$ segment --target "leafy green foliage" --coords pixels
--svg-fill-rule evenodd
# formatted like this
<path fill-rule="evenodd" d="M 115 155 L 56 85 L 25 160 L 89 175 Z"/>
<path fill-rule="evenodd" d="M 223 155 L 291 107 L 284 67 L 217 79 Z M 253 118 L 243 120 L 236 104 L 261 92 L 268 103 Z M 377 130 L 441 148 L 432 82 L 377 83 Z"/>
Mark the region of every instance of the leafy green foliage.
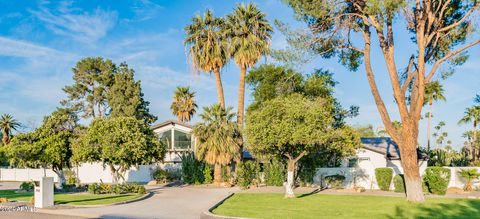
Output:
<path fill-rule="evenodd" d="M 391 168 L 376 168 L 375 171 L 375 175 L 379 188 L 384 191 L 389 191 L 393 175 L 393 169 Z"/>
<path fill-rule="evenodd" d="M 204 181 L 204 168 L 205 164 L 202 162 L 196 159 L 194 155 L 190 153 L 186 154 L 181 155 L 182 164 L 182 181 L 187 184 L 202 184 Z"/>
<path fill-rule="evenodd" d="M 204 178 L 204 182 L 205 184 L 209 184 L 213 182 L 213 180 L 212 173 L 213 173 L 211 165 L 206 164 L 203 171 Z"/>
<path fill-rule="evenodd" d="M 271 160 L 271 161 L 264 164 L 264 174 L 265 182 L 267 186 L 282 186 L 284 181 L 285 181 L 286 172 L 285 165 L 281 162 L 276 159 Z"/>
<path fill-rule="evenodd" d="M 405 193 L 406 190 L 405 189 L 404 175 L 402 174 L 398 174 L 400 175 L 395 175 L 395 177 L 393 179 L 394 187 L 394 191 L 398 193 Z"/>
<path fill-rule="evenodd" d="M 35 186 L 33 182 L 29 181 L 27 182 L 22 182 L 19 187 L 20 190 L 27 192 L 31 192 L 33 191 Z"/>
<path fill-rule="evenodd" d="M 449 181 L 450 181 L 451 173 L 450 169 L 446 168 L 438 167 L 428 167 L 425 172 L 424 179 L 425 183 L 428 188 L 428 191 L 433 194 L 441 195 L 445 195 L 447 190 Z"/>
<path fill-rule="evenodd" d="M 337 174 L 336 175 L 332 175 L 326 176 L 324 178 L 326 184 L 329 188 L 338 189 L 342 189 L 344 188 L 343 184 L 345 180 L 345 176 Z"/>
<path fill-rule="evenodd" d="M 145 194 L 146 190 L 144 186 L 142 185 L 132 183 L 128 183 L 116 184 L 112 185 L 103 183 L 94 183 L 88 185 L 88 192 L 94 194 L 126 194 L 130 193 Z"/>
<path fill-rule="evenodd" d="M 153 170 L 151 174 L 153 179 L 159 182 L 166 182 L 168 180 L 169 176 L 168 172 L 166 170 L 159 168 L 155 168 L 157 169 Z"/>
<path fill-rule="evenodd" d="M 237 182 L 239 186 L 243 189 L 246 189 L 250 187 L 253 182 L 254 179 L 258 178 L 258 174 L 259 170 L 257 165 L 255 162 L 251 161 L 243 161 L 236 167 L 238 168 L 237 173 Z"/>
<path fill-rule="evenodd" d="M 475 168 L 473 169 L 462 169 L 458 172 L 460 176 L 461 176 L 465 179 L 466 179 L 465 191 L 471 191 L 473 190 L 472 183 L 473 180 L 480 178 L 480 174 Z"/>

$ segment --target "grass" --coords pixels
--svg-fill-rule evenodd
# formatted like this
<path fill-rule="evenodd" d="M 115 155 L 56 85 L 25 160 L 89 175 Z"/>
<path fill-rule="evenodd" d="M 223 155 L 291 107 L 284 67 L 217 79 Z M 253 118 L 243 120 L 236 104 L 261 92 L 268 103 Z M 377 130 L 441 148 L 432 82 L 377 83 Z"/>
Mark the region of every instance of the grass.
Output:
<path fill-rule="evenodd" d="M 64 194 L 58 193 L 54 195 L 54 200 L 55 204 L 62 204 L 85 205 L 94 205 L 109 204 L 131 200 L 143 196 L 142 194 L 101 194 L 97 195 L 84 193 L 80 193 Z M 32 192 L 18 193 L 14 190 L 0 190 L 0 198 L 6 198 L 10 200 L 24 201 L 28 201 L 32 198 L 33 194 Z"/>
<path fill-rule="evenodd" d="M 293 199 L 284 199 L 283 194 L 261 193 L 241 193 L 234 195 L 214 210 L 213 213 L 221 215 L 242 217 L 259 218 L 478 218 L 480 214 L 480 200 L 464 199 L 430 198 L 423 204 L 415 204 L 407 202 L 405 198 L 399 197 L 366 196 L 356 195 L 331 195 L 319 194 L 300 196 Z"/>

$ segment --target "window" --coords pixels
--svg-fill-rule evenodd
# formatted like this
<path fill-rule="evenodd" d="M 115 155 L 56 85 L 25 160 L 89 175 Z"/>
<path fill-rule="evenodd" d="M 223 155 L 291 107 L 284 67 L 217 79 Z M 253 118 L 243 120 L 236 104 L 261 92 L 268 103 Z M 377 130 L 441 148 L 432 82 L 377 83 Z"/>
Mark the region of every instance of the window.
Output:
<path fill-rule="evenodd" d="M 172 149 L 171 138 L 172 140 L 171 135 L 171 130 L 166 130 L 166 131 L 159 134 L 160 141 L 166 144 L 167 145 L 167 149 Z"/>
<path fill-rule="evenodd" d="M 175 130 L 174 133 L 174 148 L 177 149 L 191 149 L 191 135 L 180 131 Z"/>

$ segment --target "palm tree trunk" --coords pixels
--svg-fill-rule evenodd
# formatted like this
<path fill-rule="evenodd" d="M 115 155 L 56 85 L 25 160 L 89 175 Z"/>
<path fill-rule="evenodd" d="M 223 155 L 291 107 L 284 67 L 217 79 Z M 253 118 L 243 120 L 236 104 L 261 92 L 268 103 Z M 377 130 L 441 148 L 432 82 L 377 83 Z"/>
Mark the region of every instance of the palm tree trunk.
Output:
<path fill-rule="evenodd" d="M 218 68 L 214 68 L 214 73 L 216 84 L 218 99 L 219 104 L 224 108 L 225 106 L 224 94 L 223 89 L 220 72 L 220 69 Z"/>
<path fill-rule="evenodd" d="M 433 100 L 430 100 L 429 104 L 430 106 L 430 110 L 428 118 L 428 122 L 427 135 L 427 153 L 430 153 L 431 143 L 430 145 L 431 133 L 431 121 L 433 109 Z"/>
<path fill-rule="evenodd" d="M 478 143 L 477 142 L 476 133 L 477 132 L 476 129 L 477 123 L 476 118 L 474 118 L 473 125 L 473 141 L 471 145 L 470 146 L 470 151 L 471 149 L 470 153 L 471 151 L 473 161 L 477 160 L 476 159 L 476 157 L 474 153 L 473 152 L 473 148 L 474 144 Z"/>
<path fill-rule="evenodd" d="M 246 67 L 246 65 L 242 65 L 241 67 L 240 76 L 239 88 L 238 95 L 238 103 L 237 122 L 240 128 L 244 127 L 243 126 L 244 107 L 245 87 Z"/>
<path fill-rule="evenodd" d="M 2 142 L 5 147 L 6 143 L 7 145 L 9 141 L 9 138 L 8 133 L 4 130 L 2 130 Z"/>
<path fill-rule="evenodd" d="M 217 163 L 215 163 L 214 168 L 214 183 L 218 185 L 222 182 L 222 172 L 221 174 L 222 170 L 221 165 Z"/>

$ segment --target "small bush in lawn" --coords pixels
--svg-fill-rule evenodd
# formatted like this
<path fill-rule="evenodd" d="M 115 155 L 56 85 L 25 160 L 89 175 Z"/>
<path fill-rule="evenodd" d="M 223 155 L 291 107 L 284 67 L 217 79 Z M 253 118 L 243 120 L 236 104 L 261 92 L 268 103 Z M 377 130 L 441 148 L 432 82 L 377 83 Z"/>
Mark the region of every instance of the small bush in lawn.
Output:
<path fill-rule="evenodd" d="M 271 186 L 282 186 L 284 181 L 286 177 L 286 174 L 284 166 L 282 163 L 276 160 L 272 160 L 271 162 L 265 164 L 264 169 L 264 176 L 266 185 Z"/>
<path fill-rule="evenodd" d="M 428 167 L 425 172 L 425 177 L 424 175 L 425 184 L 427 185 L 429 193 L 440 195 L 445 195 L 448 188 L 448 184 L 450 180 L 451 174 L 451 173 L 450 169 L 446 168 L 438 167 Z"/>
<path fill-rule="evenodd" d="M 376 168 L 375 170 L 375 174 L 378 185 L 381 190 L 385 191 L 389 191 L 393 175 L 393 169 L 389 168 Z"/>
<path fill-rule="evenodd" d="M 393 178 L 394 188 L 395 186 L 394 191 L 398 193 L 405 193 L 405 189 L 404 176 L 403 174 L 398 174 L 400 175 L 395 175 L 394 180 Z"/>
<path fill-rule="evenodd" d="M 253 161 L 244 161 L 246 162 L 242 162 L 238 165 L 237 178 L 237 183 L 238 183 L 240 187 L 244 189 L 249 188 L 253 181 L 257 176 L 258 171 L 257 166 Z"/>
<path fill-rule="evenodd" d="M 20 186 L 19 185 L 19 189 L 26 192 L 30 192 L 34 190 L 34 183 L 32 182 L 22 182 Z"/>
<path fill-rule="evenodd" d="M 212 173 L 212 169 L 211 165 L 206 164 L 203 171 L 204 177 L 204 183 L 207 184 L 211 184 L 213 181 Z"/>
<path fill-rule="evenodd" d="M 345 176 L 337 174 L 335 175 L 331 175 L 327 176 L 324 178 L 326 185 L 330 188 L 337 189 L 341 189 L 343 188 L 343 184 L 345 180 Z"/>

